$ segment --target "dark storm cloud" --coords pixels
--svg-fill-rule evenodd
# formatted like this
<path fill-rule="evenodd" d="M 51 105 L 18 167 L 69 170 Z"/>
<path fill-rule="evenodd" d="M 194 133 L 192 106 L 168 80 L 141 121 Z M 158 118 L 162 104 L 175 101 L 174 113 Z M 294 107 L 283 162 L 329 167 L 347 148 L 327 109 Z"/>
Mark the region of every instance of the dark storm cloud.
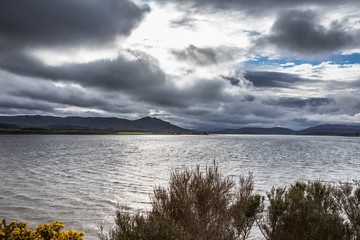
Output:
<path fill-rule="evenodd" d="M 185 88 L 178 89 L 175 85 L 169 83 L 149 91 L 143 91 L 137 94 L 138 99 L 148 102 L 154 103 L 159 106 L 168 107 L 176 107 L 185 108 L 191 106 L 205 104 L 216 104 L 220 102 L 225 102 L 230 101 L 229 96 L 224 92 L 226 84 L 218 79 L 204 80 L 198 79 L 194 84 Z"/>
<path fill-rule="evenodd" d="M 290 121 L 293 125 L 293 130 L 302 130 L 309 127 L 313 127 L 319 125 L 324 124 L 324 122 L 314 120 L 310 120 L 305 118 L 301 118 L 295 117 L 296 118 L 289 119 L 289 123 Z"/>
<path fill-rule="evenodd" d="M 50 2 L 45 0 L 38 0 L 33 2 L 14 0 L 5 0 L 0 2 L 0 68 L 18 75 L 49 80 L 59 82 L 66 82 L 77 83 L 84 87 L 110 91 L 117 91 L 121 94 L 129 94 L 138 99 L 155 94 L 159 91 L 171 90 L 171 86 L 167 86 L 165 73 L 157 65 L 157 61 L 144 54 L 137 52 L 130 52 L 133 56 L 132 60 L 119 55 L 116 59 L 99 60 L 86 63 L 74 63 L 57 66 L 50 66 L 28 54 L 28 50 L 34 48 L 52 48 L 59 51 L 64 47 L 72 48 L 82 46 L 101 46 L 113 42 L 117 36 L 126 36 L 139 24 L 145 13 L 149 11 L 149 7 L 140 7 L 127 0 L 111 0 L 107 1 L 93 0 L 55 0 Z M 105 108 L 106 103 L 95 98 L 91 100 L 82 98 L 78 94 L 56 90 L 45 92 L 28 91 L 24 90 L 12 94 L 56 103 L 82 107 L 90 107 Z M 124 108 L 113 103 L 116 107 L 110 108 L 116 111 Z"/>
<path fill-rule="evenodd" d="M 240 79 L 236 77 L 226 76 L 221 76 L 223 79 L 228 81 L 232 84 L 231 85 L 235 86 L 239 86 L 241 80 Z"/>
<path fill-rule="evenodd" d="M 205 67 L 243 58 L 244 50 L 227 46 L 200 47 L 191 45 L 184 49 L 173 49 L 172 54 L 180 61 L 188 62 L 184 69 L 193 68 L 187 72 L 192 82 L 180 88 L 173 82 L 177 80 L 160 68 L 157 60 L 141 52 L 129 52 L 132 56 L 119 55 L 114 60 L 106 59 L 83 63 L 69 63 L 57 66 L 50 66 L 30 55 L 31 50 L 70 51 L 78 47 L 108 47 L 118 37 L 126 37 L 139 25 L 149 8 L 136 6 L 133 2 L 125 0 L 56 0 L 52 1 L 40 0 L 29 1 L 5 0 L 0 3 L 0 68 L 5 70 L 7 74 L 15 75 L 24 81 L 13 81 L 9 78 L 0 76 L 0 113 L 17 114 L 31 113 L 46 114 L 67 114 L 72 111 L 88 110 L 108 114 L 129 114 L 128 116 L 142 115 L 158 111 L 160 119 L 166 114 L 178 119 L 179 123 L 190 123 L 191 127 L 200 126 L 205 122 L 214 127 L 224 126 L 241 127 L 238 125 L 274 125 L 281 121 L 285 122 L 297 115 L 305 117 L 309 114 L 327 113 L 344 109 L 342 113 L 353 113 L 359 109 L 359 105 L 353 104 L 346 109 L 349 101 L 355 102 L 353 98 L 338 97 L 335 104 L 325 97 L 316 99 L 280 98 L 272 101 L 271 87 L 286 92 L 283 88 L 297 88 L 304 84 L 313 84 L 324 85 L 315 80 L 306 79 L 294 74 L 266 71 L 250 71 L 203 79 L 196 78 L 195 67 Z M 310 26 L 302 33 L 310 35 L 314 45 L 321 48 L 320 52 L 340 49 L 350 44 L 348 37 L 354 38 L 340 24 L 334 23 L 328 27 L 323 26 L 317 22 L 316 16 L 306 16 L 305 12 L 295 11 L 293 18 L 286 12 L 280 14 L 267 37 L 256 32 L 249 33 L 255 39 L 263 37 L 263 44 L 270 44 L 286 50 L 300 51 L 304 44 L 299 47 L 291 45 L 296 43 L 291 27 Z M 332 0 L 299 1 L 277 0 L 242 1 L 234 0 L 168 0 L 177 3 L 189 2 L 199 9 L 205 6 L 214 11 L 218 9 L 251 12 L 258 11 L 260 19 L 263 11 L 283 11 L 305 5 L 325 5 L 330 6 L 338 1 Z M 189 16 L 174 20 L 170 24 L 174 27 L 196 28 L 196 19 Z M 327 37 L 325 46 L 318 46 L 317 38 L 321 39 Z M 267 91 L 253 91 L 252 85 Z M 345 5 L 353 1 L 342 1 Z M 286 40 L 293 43 L 280 43 Z"/>
<path fill-rule="evenodd" d="M 58 51 L 63 47 L 67 48 L 97 46 L 101 47 L 114 41 L 117 36 L 126 36 L 138 25 L 143 18 L 145 13 L 149 11 L 149 7 L 140 7 L 127 0 L 110 0 L 106 1 L 94 0 L 56 0 L 52 1 L 40 0 L 33 1 L 5 0 L 0 2 L 0 68 L 15 74 L 56 81 L 70 81 L 81 85 L 111 90 L 133 90 L 137 88 L 146 88 L 163 83 L 165 78 L 164 73 L 150 60 L 143 56 L 136 55 L 137 60 L 128 60 L 121 56 L 113 60 L 101 60 L 83 64 L 67 64 L 59 66 L 49 66 L 28 54 L 28 50 L 39 48 L 51 48 Z M 64 102 L 66 93 L 62 100 L 56 95 L 48 96 L 50 103 L 54 97 L 56 101 Z M 78 106 L 86 107 L 88 103 L 79 101 Z"/>
<path fill-rule="evenodd" d="M 54 110 L 54 104 L 49 103 L 26 98 L 9 96 L 3 94 L 1 95 L 0 96 L 0 109 L 7 109 L 12 110 L 16 109 L 29 110 L 43 111 L 48 112 L 53 112 Z"/>
<path fill-rule="evenodd" d="M 295 88 L 299 85 L 306 83 L 311 83 L 315 80 L 311 80 L 302 78 L 295 74 L 284 73 L 280 72 L 258 71 L 246 71 L 244 75 L 245 78 L 251 82 L 252 82 L 255 87 L 274 88 Z"/>
<path fill-rule="evenodd" d="M 48 85 L 44 85 L 36 84 L 35 86 L 29 87 L 25 87 L 21 86 L 11 91 L 11 95 L 15 96 L 37 100 L 45 101 L 45 102 L 61 104 L 72 106 L 85 107 L 97 107 L 106 106 L 107 102 L 95 96 L 88 94 L 84 91 L 76 88 L 77 87 L 68 87 L 70 86 L 62 87 L 57 87 Z"/>
<path fill-rule="evenodd" d="M 17 104 L 13 106 L 7 103 L 2 106 L 8 105 L 10 109 L 20 108 L 24 109 L 31 108 L 33 100 L 46 106 L 35 105 L 44 112 L 53 112 L 51 105 L 62 108 L 71 106 L 100 109 L 109 112 L 143 112 L 144 104 L 138 109 L 129 106 L 134 105 L 139 106 L 139 102 L 151 104 L 155 107 L 187 107 L 195 103 L 210 102 L 226 99 L 224 92 L 224 84 L 220 81 L 213 80 L 196 82 L 193 86 L 185 89 L 178 89 L 172 82 L 168 80 L 166 74 L 159 68 L 156 60 L 143 53 L 137 52 L 129 52 L 134 56 L 130 59 L 120 55 L 112 60 L 100 60 L 84 63 L 73 63 L 56 66 L 50 66 L 28 54 L 27 50 L 31 47 L 46 48 L 76 47 L 80 45 L 101 45 L 113 41 L 116 36 L 129 34 L 133 28 L 137 26 L 148 9 L 139 7 L 129 1 L 123 0 L 97 1 L 93 0 L 87 1 L 83 0 L 75 1 L 71 0 L 49 2 L 43 0 L 39 0 L 33 4 L 27 2 L 20 6 L 19 0 L 11 1 L 0 2 L 0 48 L 0 68 L 17 75 L 33 78 L 32 82 L 38 82 L 37 78 L 51 82 L 60 82 L 75 83 L 85 87 L 88 94 L 72 89 L 68 85 L 62 89 L 47 85 L 23 87 L 20 83 L 7 94 L 15 99 L 22 99 L 22 105 Z M 210 53 L 204 61 L 211 61 L 211 51 L 199 49 L 203 56 Z M 106 100 L 109 93 L 116 93 L 124 98 L 116 97 L 111 100 Z M 88 95 L 97 92 L 94 96 Z"/>
<path fill-rule="evenodd" d="M 207 130 L 221 127 L 226 128 L 239 128 L 245 126 L 265 126 L 267 125 L 272 126 L 278 120 L 284 118 L 286 112 L 277 106 L 265 105 L 260 101 L 247 102 L 237 101 L 234 99 L 233 101 L 223 105 L 212 105 L 213 109 L 205 106 L 202 108 L 207 110 L 212 109 L 209 111 L 201 111 L 201 108 L 196 108 L 191 111 L 175 110 L 176 115 L 181 115 L 186 123 L 187 120 L 190 125 Z M 202 120 L 206 118 L 206 121 Z"/>
<path fill-rule="evenodd" d="M 306 99 L 296 98 L 287 98 L 283 97 L 275 100 L 269 100 L 264 102 L 265 104 L 283 106 L 281 107 L 296 108 L 302 108 L 307 107 L 314 108 L 318 107 L 322 105 L 327 105 L 334 102 L 334 100 L 329 98 L 310 98 Z"/>
<path fill-rule="evenodd" d="M 233 86 L 239 87 L 243 89 L 247 89 L 252 87 L 254 86 L 253 82 L 250 81 L 244 78 L 243 74 L 240 75 L 237 73 L 233 74 L 229 74 L 228 76 L 220 75 L 220 76 L 223 80 L 227 81 Z"/>
<path fill-rule="evenodd" d="M 132 30 L 138 25 L 149 8 L 145 7 L 142 8 L 127 0 L 109 0 L 105 1 L 97 0 L 39 0 L 33 1 L 11 0 L 2 0 L 0 3 L 0 48 L 13 48 L 15 49 L 29 47 L 82 46 L 90 44 L 103 45 L 112 41 L 118 35 L 129 35 Z"/>
<path fill-rule="evenodd" d="M 281 0 L 223 0 L 157 0 L 163 3 L 174 2 L 182 5 L 187 4 L 199 11 L 208 11 L 212 12 L 218 10 L 243 11 L 250 13 L 257 13 L 263 14 L 266 12 L 287 8 L 301 7 L 306 6 L 323 6 L 334 7 L 343 5 L 348 4 L 354 6 L 359 6 L 360 2 L 357 0 L 345 0 L 341 1 L 335 0 L 301 0 L 297 1 Z"/>
<path fill-rule="evenodd" d="M 120 56 L 113 60 L 101 60 L 79 64 L 77 63 L 58 66 L 48 66 L 26 55 L 18 55 L 8 59 L 0 56 L 0 66 L 12 73 L 25 76 L 45 79 L 57 82 L 68 82 L 77 83 L 83 86 L 108 91 L 130 95 L 132 100 L 152 103 L 158 106 L 169 106 L 184 107 L 197 103 L 205 102 L 222 101 L 227 99 L 224 89 L 226 84 L 219 80 L 202 80 L 196 81 L 193 85 L 183 89 L 177 88 L 172 82 L 167 80 L 167 76 L 156 64 L 156 60 L 144 54 L 136 52 L 136 59 L 131 61 Z M 57 102 L 66 103 L 60 100 L 61 97 L 54 94 L 54 96 L 49 96 L 49 101 L 58 96 Z M 30 96 L 29 93 L 23 90 L 23 93 Z M 86 102 L 83 107 L 90 103 Z M 37 95 L 35 97 L 41 97 Z"/>
<path fill-rule="evenodd" d="M 273 123 L 280 119 L 286 117 L 288 111 L 281 107 L 274 105 L 263 104 L 263 97 L 256 98 L 253 96 L 249 97 L 245 95 L 243 96 L 237 96 L 229 97 L 228 101 L 210 103 L 199 104 L 185 108 L 176 108 L 171 111 L 176 114 L 174 116 L 181 116 L 195 125 L 199 127 L 204 127 L 205 125 L 209 128 L 217 128 L 220 126 L 235 127 L 239 127 L 242 125 L 259 125 Z M 201 119 L 206 119 L 206 121 L 201 121 Z M 194 122 L 198 121 L 198 123 Z"/>
<path fill-rule="evenodd" d="M 146 108 L 144 104 L 136 104 L 127 96 L 118 91 L 116 92 L 103 91 L 99 89 L 91 88 L 84 89 L 78 86 L 72 84 L 62 83 L 56 86 L 52 81 L 17 76 L 4 71 L 0 71 L 0 97 L 2 101 L 1 113 L 16 112 L 16 109 L 23 109 L 25 114 L 27 109 L 35 110 L 39 107 L 39 111 L 33 112 L 37 114 L 47 114 L 51 113 L 62 114 L 61 109 L 65 109 L 69 107 L 76 107 L 100 110 L 106 111 L 108 114 L 113 113 L 136 113 L 146 115 Z M 8 110 L 5 109 L 8 105 Z"/>
<path fill-rule="evenodd" d="M 297 11 L 293 10 L 291 11 L 287 11 L 280 14 L 272 27 L 269 35 L 259 39 L 257 43 L 257 46 L 264 44 L 270 44 L 275 46 L 279 49 L 297 53 L 302 55 L 307 54 L 307 55 L 326 54 L 343 49 L 345 49 L 355 45 L 359 45 L 358 41 L 360 36 L 358 33 L 345 30 L 341 23 L 337 22 L 332 22 L 330 26 L 326 27 L 318 23 L 319 21 L 314 11 Z"/>
<path fill-rule="evenodd" d="M 165 82 L 165 75 L 157 65 L 153 64 L 151 59 L 147 59 L 146 56 L 130 61 L 120 56 L 113 60 L 99 60 L 87 63 L 82 63 L 66 64 L 59 66 L 49 66 L 33 58 L 26 55 L 17 53 L 18 54 L 9 54 L 6 56 L 0 56 L 0 66 L 4 69 L 13 73 L 26 76 L 35 77 L 57 81 L 71 81 L 86 86 L 97 87 L 110 90 L 129 90 L 145 88 L 151 88 Z"/>

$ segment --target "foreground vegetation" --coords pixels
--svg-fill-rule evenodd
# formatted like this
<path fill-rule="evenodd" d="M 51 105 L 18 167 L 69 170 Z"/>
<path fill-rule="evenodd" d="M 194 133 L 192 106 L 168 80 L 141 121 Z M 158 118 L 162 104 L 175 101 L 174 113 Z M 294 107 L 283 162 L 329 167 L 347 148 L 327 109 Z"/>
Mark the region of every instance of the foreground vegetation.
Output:
<path fill-rule="evenodd" d="M 27 222 L 18 222 L 14 221 L 8 224 L 4 218 L 0 223 L 0 240 L 81 240 L 85 234 L 84 232 L 78 232 L 74 230 L 62 231 L 65 226 L 60 221 L 56 221 L 52 223 L 44 224 L 39 224 L 35 230 L 29 230 Z"/>
<path fill-rule="evenodd" d="M 152 209 L 144 214 L 139 213 L 132 214 L 123 210 L 116 211 L 115 228 L 108 233 L 101 232 L 100 236 L 101 240 L 148 240 L 169 239 L 198 240 L 223 240 L 248 239 L 252 228 L 257 227 L 266 240 L 360 240 L 360 186 L 358 182 L 342 184 L 336 187 L 319 182 L 302 183 L 298 182 L 288 188 L 274 188 L 268 193 L 266 198 L 254 193 L 253 178 L 252 174 L 240 177 L 238 186 L 232 179 L 222 177 L 215 165 L 202 173 L 199 168 L 172 173 L 168 188 L 159 187 L 155 188 L 152 200 Z"/>
<path fill-rule="evenodd" d="M 102 226 L 99 236 L 101 240 L 220 240 L 243 240 L 248 239 L 252 230 L 256 229 L 259 235 L 268 240 L 360 240 L 360 182 L 345 183 L 334 186 L 319 181 L 306 183 L 298 182 L 287 188 L 273 188 L 268 192 L 266 197 L 254 193 L 254 186 L 253 175 L 241 176 L 237 185 L 233 179 L 221 176 L 217 166 L 213 166 L 202 172 L 199 167 L 195 169 L 172 173 L 168 188 L 160 187 L 155 188 L 151 199 L 152 209 L 145 213 L 130 213 L 121 209 L 116 212 L 115 221 L 115 227 L 109 232 L 105 232 Z M 73 230 L 61 231 L 64 227 L 61 222 L 39 225 L 35 231 L 27 229 L 27 223 L 18 222 L 6 223 L 5 218 L 0 225 L 0 240 L 15 240 L 19 239 L 44 240 L 81 240 L 86 233 L 79 233 Z"/>

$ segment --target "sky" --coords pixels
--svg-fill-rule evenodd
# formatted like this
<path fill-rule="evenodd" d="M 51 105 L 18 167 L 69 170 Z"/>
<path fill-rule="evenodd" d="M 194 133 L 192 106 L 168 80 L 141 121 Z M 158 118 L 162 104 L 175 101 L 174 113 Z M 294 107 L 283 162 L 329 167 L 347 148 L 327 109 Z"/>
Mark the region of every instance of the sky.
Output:
<path fill-rule="evenodd" d="M 33 115 L 136 118 L 148 116 L 156 117 L 185 128 L 204 130 L 247 127 L 285 127 L 300 129 L 321 124 L 360 124 L 360 0 L 354 0 L 114 0 L 0 0 L 0 115 Z"/>

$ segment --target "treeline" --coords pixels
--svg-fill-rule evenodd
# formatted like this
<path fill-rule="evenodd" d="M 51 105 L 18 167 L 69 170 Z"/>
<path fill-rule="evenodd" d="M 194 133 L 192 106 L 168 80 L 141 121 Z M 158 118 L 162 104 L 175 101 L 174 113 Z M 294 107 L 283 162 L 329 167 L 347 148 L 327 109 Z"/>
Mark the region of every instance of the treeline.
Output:
<path fill-rule="evenodd" d="M 116 211 L 115 226 L 109 233 L 101 232 L 100 240 L 157 240 L 161 239 L 204 240 L 222 240 L 249 239 L 250 232 L 258 228 L 263 239 L 272 240 L 360 240 L 360 187 L 359 182 L 339 184 L 335 186 L 320 182 L 312 182 L 306 183 L 298 182 L 288 188 L 274 188 L 270 190 L 266 197 L 254 193 L 253 175 L 241 176 L 238 185 L 232 179 L 221 176 L 217 166 L 213 166 L 202 173 L 199 168 L 172 173 L 168 188 L 159 187 L 155 188 L 151 199 L 152 209 L 146 213 L 130 213 L 123 210 Z"/>

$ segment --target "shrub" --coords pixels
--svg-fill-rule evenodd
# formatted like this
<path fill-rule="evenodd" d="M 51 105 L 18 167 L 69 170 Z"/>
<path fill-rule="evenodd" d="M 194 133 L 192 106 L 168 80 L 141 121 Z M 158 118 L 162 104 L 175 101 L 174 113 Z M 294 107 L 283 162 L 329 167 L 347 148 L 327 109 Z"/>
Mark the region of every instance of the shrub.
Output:
<path fill-rule="evenodd" d="M 269 240 L 283 240 L 287 239 L 302 240 L 331 240 L 352 239 L 353 236 L 349 230 L 349 226 L 344 221 L 341 210 L 332 193 L 334 188 L 319 182 L 309 183 L 307 184 L 298 182 L 287 190 L 279 188 L 277 189 L 272 189 L 268 195 L 269 205 L 262 221 L 259 225 L 264 237 Z"/>
<path fill-rule="evenodd" d="M 360 240 L 360 182 L 355 182 L 355 188 L 351 183 L 346 183 L 340 184 L 340 187 L 334 189 L 334 194 L 338 204 L 339 204 L 345 214 L 347 218 L 350 230 L 353 235 L 356 236 L 356 239 Z"/>
<path fill-rule="evenodd" d="M 123 240 L 133 240 L 178 239 L 191 240 L 195 239 L 199 240 L 244 239 L 249 235 L 250 230 L 263 208 L 263 198 L 258 195 L 253 195 L 253 178 L 251 173 L 248 178 L 241 176 L 239 190 L 236 190 L 234 181 L 229 178 L 222 177 L 218 171 L 218 167 L 214 165 L 214 167 L 208 168 L 203 174 L 198 166 L 195 170 L 186 170 L 182 172 L 174 172 L 171 176 L 169 186 L 167 189 L 160 187 L 155 188 L 152 200 L 152 210 L 144 214 L 136 213 L 132 215 L 121 210 L 117 211 L 115 220 L 116 226 L 108 235 L 102 234 L 100 239 Z"/>
<path fill-rule="evenodd" d="M 44 224 L 39 224 L 35 231 L 29 230 L 27 222 L 18 222 L 14 221 L 8 224 L 4 218 L 0 223 L 0 240 L 81 240 L 85 234 L 84 232 L 78 232 L 74 230 L 64 231 L 60 231 L 65 227 L 60 221 L 56 221 L 52 223 Z"/>

